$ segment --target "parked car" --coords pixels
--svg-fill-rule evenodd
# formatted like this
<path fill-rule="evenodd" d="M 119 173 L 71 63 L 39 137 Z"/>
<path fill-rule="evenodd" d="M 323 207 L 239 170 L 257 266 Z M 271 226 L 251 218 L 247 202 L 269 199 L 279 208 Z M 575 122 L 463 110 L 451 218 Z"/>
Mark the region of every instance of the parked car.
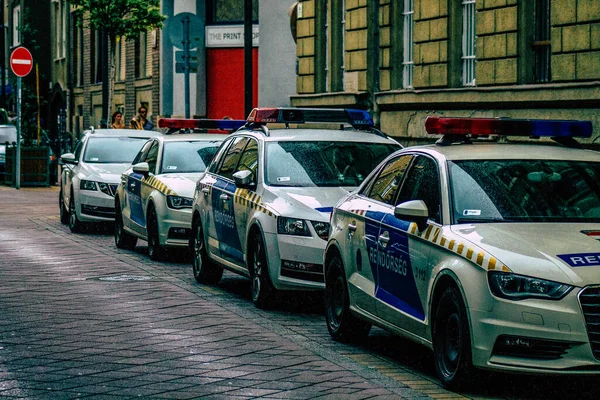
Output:
<path fill-rule="evenodd" d="M 182 247 L 187 250 L 191 234 L 191 221 L 193 197 L 196 182 L 207 168 L 218 148 L 228 134 L 179 134 L 159 136 L 151 139 L 142 147 L 132 164 L 122 175 L 115 199 L 116 216 L 115 221 L 115 241 L 117 248 L 134 249 L 138 238 L 148 242 L 149 257 L 154 260 L 162 260 L 166 254 L 166 249 Z M 246 121 L 239 121 L 237 127 L 243 125 Z"/>
<path fill-rule="evenodd" d="M 436 373 L 444 385 L 454 387 L 471 380 L 474 368 L 537 374 L 547 373 L 572 374 L 600 373 L 600 184 L 600 156 L 598 152 L 579 149 L 574 137 L 591 137 L 592 125 L 587 121 L 551 121 L 429 117 L 425 125 L 428 133 L 445 135 L 435 145 L 411 147 L 396 152 L 381 163 L 356 191 L 345 196 L 334 208 L 331 218 L 331 231 L 324 257 L 326 321 L 331 336 L 337 340 L 357 340 L 367 336 L 372 323 L 433 349 Z M 506 143 L 511 136 L 552 137 L 567 147 L 532 144 L 477 142 L 476 137 L 499 134 Z"/>
<path fill-rule="evenodd" d="M 334 204 L 343 196 L 357 187 L 378 163 L 401 146 L 393 139 L 373 128 L 373 122 L 369 113 L 359 110 L 277 108 L 253 110 L 246 125 L 225 140 L 205 174 L 198 183 L 194 196 L 192 228 L 193 270 L 197 282 L 214 284 L 220 281 L 224 268 L 250 278 L 253 302 L 259 307 L 267 306 L 276 290 L 318 290 L 324 288 L 322 256 L 329 233 L 329 215 Z M 334 123 L 335 129 L 307 129 L 307 122 Z M 288 125 L 283 129 L 268 129 L 270 122 Z M 301 126 L 292 129 L 291 124 Z"/>
<path fill-rule="evenodd" d="M 59 200 L 60 219 L 62 223 L 67 224 L 72 232 L 80 232 L 86 223 L 103 222 L 113 222 L 115 217 L 114 196 L 122 173 L 131 163 L 141 147 L 149 138 L 159 135 L 159 132 L 123 129 L 119 130 L 108 129 L 88 130 L 76 145 L 74 153 L 65 153 L 60 158 L 63 165 L 61 177 Z"/>

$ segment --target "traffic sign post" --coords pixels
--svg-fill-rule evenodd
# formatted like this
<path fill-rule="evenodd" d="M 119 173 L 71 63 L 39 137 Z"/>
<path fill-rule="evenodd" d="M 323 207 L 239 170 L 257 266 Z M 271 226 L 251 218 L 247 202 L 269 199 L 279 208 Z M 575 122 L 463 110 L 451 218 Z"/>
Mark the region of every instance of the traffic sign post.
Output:
<path fill-rule="evenodd" d="M 17 145 L 16 152 L 15 183 L 15 188 L 20 190 L 21 144 L 20 146 L 21 138 L 21 93 L 22 85 L 21 78 L 26 76 L 31 72 L 33 65 L 33 59 L 29 50 L 24 47 L 19 47 L 13 51 L 10 58 L 10 65 L 13 72 L 17 77 Z"/>

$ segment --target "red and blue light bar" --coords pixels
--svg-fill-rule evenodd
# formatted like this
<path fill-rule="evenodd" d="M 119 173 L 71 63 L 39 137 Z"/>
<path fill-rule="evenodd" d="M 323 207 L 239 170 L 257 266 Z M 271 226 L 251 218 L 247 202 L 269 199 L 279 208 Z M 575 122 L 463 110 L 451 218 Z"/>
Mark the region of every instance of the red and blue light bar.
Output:
<path fill-rule="evenodd" d="M 172 118 L 162 118 L 158 120 L 158 128 L 183 129 L 206 129 L 228 131 L 235 131 L 246 124 L 246 120 L 233 120 L 201 119 L 194 119 Z"/>
<path fill-rule="evenodd" d="M 570 138 L 578 137 L 583 138 L 591 138 L 593 130 L 591 121 L 565 120 L 514 119 L 506 118 L 466 118 L 427 116 L 425 123 L 426 132 L 430 134 L 455 135 L 488 136 L 488 135 L 519 136 L 537 138 L 541 137 Z"/>
<path fill-rule="evenodd" d="M 310 122 L 315 123 L 347 123 L 358 129 L 368 129 L 374 127 L 374 122 L 370 114 L 366 110 L 350 109 L 335 109 L 313 108 L 256 108 L 251 111 L 246 122 L 263 125 L 268 123 L 301 124 Z"/>

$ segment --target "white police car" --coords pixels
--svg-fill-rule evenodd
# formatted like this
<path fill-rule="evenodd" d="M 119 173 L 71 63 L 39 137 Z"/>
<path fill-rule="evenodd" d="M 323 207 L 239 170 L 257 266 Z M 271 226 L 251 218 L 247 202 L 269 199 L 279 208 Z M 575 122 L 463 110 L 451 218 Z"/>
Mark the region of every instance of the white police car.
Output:
<path fill-rule="evenodd" d="M 591 123 L 584 121 L 559 121 L 447 118 L 428 117 L 426 124 L 427 132 L 446 135 L 435 145 L 406 148 L 388 157 L 355 192 L 348 195 L 336 205 L 331 217 L 331 232 L 325 255 L 327 327 L 334 339 L 355 339 L 368 334 L 372 323 L 434 349 L 436 369 L 441 380 L 447 386 L 459 385 L 472 376 L 472 367 L 531 373 L 600 373 L 600 184 L 600 154 L 594 151 L 538 144 L 471 143 L 470 137 L 492 134 L 552 137 L 568 145 L 577 145 L 572 136 L 591 137 Z"/>
<path fill-rule="evenodd" d="M 250 278 L 253 302 L 260 307 L 267 305 L 270 297 L 276 290 L 291 289 L 324 289 L 322 257 L 329 231 L 329 216 L 333 206 L 340 198 L 359 185 L 379 162 L 401 146 L 394 140 L 374 129 L 371 117 L 367 112 L 354 110 L 276 108 L 252 110 L 246 126 L 233 134 L 224 142 L 204 176 L 198 182 L 194 196 L 193 221 L 193 271 L 197 282 L 216 283 L 222 278 L 223 267 Z M 339 129 L 288 129 L 290 125 L 316 121 L 323 123 L 335 123 Z M 285 123 L 287 129 L 268 129 L 266 123 Z"/>
<path fill-rule="evenodd" d="M 122 129 L 92 129 L 86 132 L 76 145 L 73 153 L 64 153 L 60 159 L 63 165 L 60 183 L 59 205 L 60 219 L 63 224 L 68 224 L 72 232 L 80 232 L 86 223 L 99 222 L 114 222 L 114 196 L 121 174 L 130 164 L 141 147 L 148 138 L 159 135 L 159 132 Z"/>
<path fill-rule="evenodd" d="M 212 159 L 218 147 L 227 136 L 223 130 L 219 134 L 187 134 L 165 135 L 153 138 L 144 145 L 130 167 L 122 174 L 115 198 L 116 217 L 115 222 L 115 242 L 118 248 L 130 249 L 134 248 L 138 239 L 147 240 L 149 256 L 154 260 L 164 259 L 166 247 L 183 247 L 187 250 L 189 244 L 191 228 L 191 213 L 195 184 Z M 214 120 L 198 120 L 194 127 L 214 126 Z M 246 122 L 229 120 L 223 123 L 236 129 Z M 170 127 L 172 120 L 159 120 L 159 127 Z"/>

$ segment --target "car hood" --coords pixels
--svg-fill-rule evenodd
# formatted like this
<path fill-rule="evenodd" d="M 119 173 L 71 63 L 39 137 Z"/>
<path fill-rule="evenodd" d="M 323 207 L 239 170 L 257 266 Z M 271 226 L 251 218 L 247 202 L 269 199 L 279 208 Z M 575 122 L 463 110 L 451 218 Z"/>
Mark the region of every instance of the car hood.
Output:
<path fill-rule="evenodd" d="M 161 182 L 174 192 L 178 196 L 193 198 L 194 196 L 195 185 L 197 181 L 204 173 L 199 171 L 198 173 L 164 174 L 155 176 L 155 178 Z"/>
<path fill-rule="evenodd" d="M 282 216 L 294 217 L 303 219 L 328 222 L 334 205 L 351 190 L 356 188 L 328 187 L 269 187 L 265 192 L 262 199 L 264 203 L 278 214 Z"/>
<path fill-rule="evenodd" d="M 452 227 L 452 231 L 466 240 L 480 247 L 506 265 L 513 273 L 536 277 L 578 286 L 583 286 L 600 283 L 600 224 L 544 223 L 485 223 L 487 224 L 457 225 Z"/>
<path fill-rule="evenodd" d="M 121 174 L 129 167 L 129 164 L 99 164 L 81 163 L 78 175 L 81 179 L 89 180 L 108 183 L 119 183 Z"/>

